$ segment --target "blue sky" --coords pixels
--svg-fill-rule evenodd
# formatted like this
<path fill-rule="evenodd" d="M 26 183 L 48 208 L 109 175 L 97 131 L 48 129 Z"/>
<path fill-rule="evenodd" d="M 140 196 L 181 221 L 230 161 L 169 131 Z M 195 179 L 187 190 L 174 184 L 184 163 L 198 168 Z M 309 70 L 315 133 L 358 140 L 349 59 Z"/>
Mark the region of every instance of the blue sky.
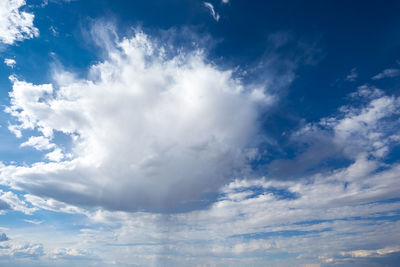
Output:
<path fill-rule="evenodd" d="M 233 0 L 203 1 L 174 0 L 166 1 L 0 0 L 0 265 L 9 266 L 346 266 L 395 266 L 400 260 L 400 134 L 400 36 L 399 1 L 354 1 L 281 1 L 277 2 Z"/>

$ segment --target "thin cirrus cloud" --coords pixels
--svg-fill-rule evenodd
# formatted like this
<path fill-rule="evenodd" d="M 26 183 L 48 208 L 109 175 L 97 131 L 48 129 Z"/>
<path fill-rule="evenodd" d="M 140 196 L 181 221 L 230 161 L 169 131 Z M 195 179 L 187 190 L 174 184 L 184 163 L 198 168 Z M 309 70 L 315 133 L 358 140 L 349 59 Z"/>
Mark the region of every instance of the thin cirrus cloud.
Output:
<path fill-rule="evenodd" d="M 386 69 L 384 70 L 380 73 L 372 77 L 372 80 L 378 80 L 386 78 L 393 78 L 399 76 L 400 76 L 400 69 L 389 68 L 391 69 Z"/>
<path fill-rule="evenodd" d="M 203 2 L 204 6 L 208 9 L 211 15 L 214 19 L 215 20 L 218 22 L 220 18 L 220 15 L 216 12 L 214 7 L 211 3 L 207 2 Z"/>
<path fill-rule="evenodd" d="M 352 82 L 356 81 L 356 80 L 358 77 L 357 68 L 353 68 L 350 72 L 346 77 L 346 80 Z"/>
<path fill-rule="evenodd" d="M 34 18 L 33 14 L 21 10 L 27 3 L 23 0 L 2 0 L 0 3 L 0 42 L 10 45 L 14 44 L 17 41 L 21 41 L 25 39 L 33 38 L 39 35 L 39 30 L 33 25 Z"/>
<path fill-rule="evenodd" d="M 19 121 L 8 128 L 21 138 L 25 129 L 37 130 L 43 135 L 31 137 L 20 146 L 30 146 L 39 150 L 54 149 L 44 157 L 53 162 L 42 161 L 30 166 L 7 165 L 1 168 L 2 183 L 36 194 L 79 206 L 99 206 L 113 210 L 172 210 L 193 205 L 202 199 L 203 195 L 213 193 L 229 179 L 245 170 L 250 158 L 254 157 L 258 127 L 257 119 L 261 110 L 268 106 L 271 97 L 257 89 L 248 88 L 239 81 L 233 78 L 231 70 L 220 70 L 215 66 L 205 63 L 203 54 L 198 51 L 179 53 L 174 57 L 165 57 L 164 50 L 143 33 L 138 32 L 131 38 L 125 38 L 109 50 L 109 59 L 90 68 L 89 79 L 74 79 L 74 75 L 60 71 L 55 75 L 56 83 L 38 85 L 12 78 L 11 105 L 5 110 Z M 55 131 L 71 137 L 72 147 L 70 151 L 51 143 Z"/>

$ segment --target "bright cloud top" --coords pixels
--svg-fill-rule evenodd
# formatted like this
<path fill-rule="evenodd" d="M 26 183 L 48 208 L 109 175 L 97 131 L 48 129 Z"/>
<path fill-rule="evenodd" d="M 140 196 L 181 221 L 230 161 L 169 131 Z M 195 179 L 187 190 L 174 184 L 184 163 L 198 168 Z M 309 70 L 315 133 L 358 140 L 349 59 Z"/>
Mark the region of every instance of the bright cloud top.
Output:
<path fill-rule="evenodd" d="M 254 140 L 258 132 L 257 123 L 259 109 L 268 102 L 268 96 L 248 88 L 232 77 L 232 71 L 223 71 L 205 61 L 201 52 L 180 53 L 173 57 L 166 56 L 165 49 L 156 45 L 144 33 L 137 33 L 133 38 L 124 39 L 109 51 L 109 59 L 90 68 L 89 79 L 76 79 L 73 74 L 61 72 L 55 75 L 56 85 L 50 84 L 36 85 L 12 78 L 11 106 L 6 110 L 19 121 L 9 128 L 21 137 L 25 129 L 37 130 L 41 135 L 31 137 L 20 145 L 24 147 L 29 146 L 41 151 L 51 151 L 46 156 L 51 162 L 39 162 L 31 166 L 5 166 L 1 171 L 2 183 L 37 195 L 55 198 L 60 201 L 83 206 L 101 206 L 107 209 L 130 210 L 146 209 L 157 210 L 169 210 L 192 205 L 206 193 L 213 193 L 235 175 L 243 171 L 249 161 L 256 153 Z M 71 137 L 71 149 L 53 142 L 54 132 L 62 133 Z"/>
<path fill-rule="evenodd" d="M 26 2 L 23 0 L 2 0 L 0 3 L 0 42 L 7 44 L 12 44 L 18 41 L 35 37 L 39 35 L 39 30 L 33 25 L 34 15 L 20 10 L 20 8 L 26 5 Z"/>

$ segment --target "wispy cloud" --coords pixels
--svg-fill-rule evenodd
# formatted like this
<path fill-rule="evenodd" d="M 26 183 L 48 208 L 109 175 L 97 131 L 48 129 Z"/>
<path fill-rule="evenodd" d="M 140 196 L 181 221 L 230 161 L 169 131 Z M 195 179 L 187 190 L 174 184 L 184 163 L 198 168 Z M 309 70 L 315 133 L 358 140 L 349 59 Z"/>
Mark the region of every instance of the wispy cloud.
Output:
<path fill-rule="evenodd" d="M 357 68 L 353 68 L 350 72 L 346 77 L 346 80 L 352 82 L 357 81 L 355 80 L 359 77 L 358 76 Z"/>
<path fill-rule="evenodd" d="M 32 224 L 39 225 L 43 223 L 43 221 L 36 220 L 32 220 L 24 219 L 25 222 Z"/>
<path fill-rule="evenodd" d="M 205 7 L 209 9 L 210 13 L 214 19 L 218 22 L 220 18 L 220 15 L 215 11 L 214 7 L 211 3 L 207 2 L 203 2 Z"/>
<path fill-rule="evenodd" d="M 385 78 L 391 78 L 395 77 L 400 76 L 400 69 L 396 69 L 392 68 L 390 69 L 386 69 L 380 73 L 372 77 L 373 80 L 377 80 Z"/>

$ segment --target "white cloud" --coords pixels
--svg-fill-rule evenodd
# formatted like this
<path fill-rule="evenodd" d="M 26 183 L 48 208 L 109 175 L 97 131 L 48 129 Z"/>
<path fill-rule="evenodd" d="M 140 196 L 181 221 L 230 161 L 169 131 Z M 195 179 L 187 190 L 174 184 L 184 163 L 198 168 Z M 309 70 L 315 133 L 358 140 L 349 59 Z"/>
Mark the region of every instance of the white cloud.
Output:
<path fill-rule="evenodd" d="M 0 193 L 0 200 L 28 214 L 38 208 L 50 211 L 86 215 L 88 219 L 78 234 L 72 231 L 64 235 L 65 248 L 48 241 L 48 248 L 37 241 L 32 245 L 15 243 L 0 250 L 1 257 L 44 258 L 54 265 L 55 260 L 89 260 L 97 255 L 101 260 L 100 266 L 137 264 L 142 265 L 194 266 L 204 264 L 228 266 L 258 265 L 295 266 L 334 264 L 344 257 L 360 258 L 397 253 L 400 222 L 390 218 L 400 211 L 399 201 L 387 201 L 398 197 L 400 165 L 385 165 L 384 157 L 400 139 L 397 133 L 400 98 L 385 95 L 381 90 L 364 86 L 350 96 L 361 103 L 341 107 L 337 113 L 316 123 L 311 123 L 298 132 L 295 141 L 325 138 L 351 161 L 348 166 L 321 170 L 295 180 L 274 180 L 267 177 L 231 181 L 231 177 L 246 177 L 247 160 L 257 158 L 258 152 L 251 140 L 257 138 L 259 109 L 272 101 L 263 88 L 250 88 L 232 77 L 232 73 L 206 63 L 201 53 L 197 52 L 168 57 L 163 50 L 142 33 L 123 40 L 109 50 L 109 59 L 92 67 L 87 79 L 77 79 L 76 75 L 59 71 L 53 84 L 37 85 L 12 78 L 11 106 L 6 110 L 20 122 L 9 127 L 21 138 L 26 130 L 38 130 L 43 136 L 33 136 L 20 146 L 31 146 L 39 150 L 53 149 L 55 162 L 38 162 L 30 166 L 0 165 L 0 183 L 28 192 L 23 201 L 13 193 Z M 176 214 L 111 211 L 118 209 L 125 210 L 170 209 L 198 199 L 201 193 L 219 191 L 220 196 L 208 209 Z M 56 131 L 72 138 L 71 158 L 65 157 L 52 138 Z M 307 157 L 320 157 L 326 147 L 322 146 Z M 295 258 L 278 259 L 282 255 L 299 255 Z M 28 202 L 34 206 L 25 212 Z M 35 228 L 50 229 L 39 224 Z M 306 159 L 297 162 L 305 165 Z M 38 220 L 24 220 L 33 223 Z"/>
<path fill-rule="evenodd" d="M 340 254 L 343 256 L 350 256 L 354 258 L 371 257 L 375 257 L 384 256 L 384 255 L 393 253 L 400 252 L 400 247 L 398 246 L 394 246 L 396 247 L 389 247 L 381 249 L 375 250 L 360 250 L 341 252 Z"/>
<path fill-rule="evenodd" d="M 14 59 L 8 59 L 8 58 L 4 60 L 4 63 L 9 67 L 13 68 L 15 66 L 16 62 Z"/>
<path fill-rule="evenodd" d="M 228 4 L 229 2 L 229 0 L 222 0 L 223 5 L 224 4 Z"/>
<path fill-rule="evenodd" d="M 373 80 L 377 80 L 385 78 L 391 78 L 395 77 L 400 76 L 400 69 L 385 69 L 385 70 L 378 74 L 372 77 Z"/>
<path fill-rule="evenodd" d="M 78 213 L 85 214 L 85 212 L 83 209 L 73 206 L 64 203 L 53 199 L 47 198 L 43 198 L 28 194 L 27 194 L 23 197 L 30 203 L 35 207 L 40 209 L 58 212 L 67 213 Z"/>
<path fill-rule="evenodd" d="M 0 203 L 5 203 L 8 207 L 4 210 L 10 210 L 19 211 L 25 214 L 31 214 L 37 210 L 37 208 L 29 207 L 27 203 L 19 198 L 18 195 L 17 195 L 10 191 L 6 192 L 0 190 Z M 1 208 L 0 210 L 0 214 L 2 212 Z"/>
<path fill-rule="evenodd" d="M 397 216 L 400 205 L 398 201 L 391 202 L 386 200 L 396 197 L 400 184 L 397 178 L 400 166 L 396 165 L 384 171 L 377 171 L 377 167 L 361 172 L 371 162 L 366 162 L 362 167 L 358 161 L 350 166 L 319 174 L 296 181 L 276 181 L 265 178 L 249 180 L 235 180 L 221 189 L 221 197 L 208 209 L 179 214 L 166 215 L 139 212 L 135 213 L 101 211 L 84 213 L 92 220 L 94 225 L 103 225 L 95 229 L 82 229 L 79 238 L 83 244 L 96 244 L 98 254 L 107 249 L 107 255 L 102 254 L 104 261 L 118 261 L 120 266 L 132 262 L 143 266 L 154 260 L 158 262 L 169 260 L 171 266 L 178 264 L 184 258 L 185 262 L 178 265 L 189 266 L 207 263 L 216 265 L 243 266 L 243 263 L 262 266 L 266 263 L 282 266 L 294 266 L 290 259 L 278 260 L 274 256 L 284 253 L 297 254 L 296 265 L 312 263 L 321 264 L 328 262 L 334 263 L 342 259 L 344 250 L 349 256 L 352 251 L 366 250 L 371 255 L 384 255 L 395 252 L 394 248 L 398 245 L 398 232 L 399 222 L 389 216 Z M 282 190 L 298 196 L 294 198 L 283 197 Z M 237 262 L 230 262 L 233 257 Z"/>
<path fill-rule="evenodd" d="M 25 142 L 20 145 L 22 147 L 30 146 L 33 147 L 38 150 L 47 150 L 51 149 L 55 147 L 55 145 L 49 142 L 49 139 L 42 136 L 31 136 L 28 141 Z"/>
<path fill-rule="evenodd" d="M 36 225 L 39 225 L 43 223 L 43 221 L 36 220 L 32 220 L 24 219 L 25 222 Z"/>
<path fill-rule="evenodd" d="M 218 200 L 207 209 L 177 214 L 158 214 L 142 212 L 131 213 L 106 211 L 101 209 L 89 211 L 52 200 L 30 195 L 24 197 L 35 206 L 52 211 L 83 214 L 89 217 L 91 223 L 78 234 L 65 234 L 60 241 L 74 247 L 65 249 L 58 245 L 54 249 L 48 248 L 46 255 L 52 259 L 86 259 L 85 254 L 101 258 L 101 265 L 112 262 L 120 266 L 128 265 L 133 262 L 140 265 L 147 265 L 153 262 L 168 262 L 170 266 L 194 266 L 207 263 L 217 265 L 242 266 L 246 263 L 251 265 L 262 266 L 267 263 L 282 266 L 309 264 L 339 263 L 345 257 L 368 257 L 383 256 L 397 252 L 400 222 L 395 219 L 400 208 L 400 201 L 386 201 L 396 198 L 400 189 L 400 183 L 398 176 L 400 166 L 395 164 L 383 170 L 376 162 L 365 159 L 360 159 L 349 166 L 315 174 L 295 181 L 278 181 L 264 177 L 250 180 L 242 179 L 235 180 L 222 188 Z M 283 254 L 299 255 L 293 263 L 290 258 L 280 259 L 274 256 Z"/>
<path fill-rule="evenodd" d="M 269 175 L 276 177 L 300 177 L 309 170 L 318 171 L 317 167 L 323 162 L 327 160 L 338 159 L 352 161 L 370 157 L 380 161 L 385 158 L 392 147 L 398 144 L 397 133 L 400 126 L 400 122 L 398 119 L 400 104 L 400 98 L 398 97 L 385 95 L 381 90 L 373 87 L 361 86 L 356 93 L 350 94 L 351 98 L 357 102 L 357 105 L 347 105 L 340 107 L 335 116 L 323 118 L 317 123 L 311 123 L 302 128 L 292 136 L 292 142 L 301 144 L 307 148 L 300 152 L 292 159 L 280 159 L 276 160 L 269 165 Z"/>
<path fill-rule="evenodd" d="M 46 154 L 45 157 L 51 161 L 59 162 L 60 161 L 65 157 L 61 149 L 57 148 L 56 147 L 53 151 Z"/>
<path fill-rule="evenodd" d="M 49 257 L 55 259 L 60 259 L 69 260 L 74 259 L 72 260 L 83 259 L 90 259 L 90 256 L 88 252 L 84 250 L 75 248 L 56 248 L 49 253 Z"/>
<path fill-rule="evenodd" d="M 0 260 L 4 258 L 13 259 L 37 259 L 42 256 L 44 255 L 43 245 L 39 244 L 32 244 L 28 243 L 22 244 L 16 243 L 12 243 L 8 246 L 4 247 L 0 250 Z"/>
<path fill-rule="evenodd" d="M 220 17 L 220 15 L 215 11 L 214 7 L 211 3 L 207 2 L 203 2 L 205 7 L 209 9 L 210 13 L 215 20 L 218 21 L 219 21 Z"/>
<path fill-rule="evenodd" d="M 121 40 L 115 48 L 110 48 L 108 61 L 92 66 L 87 80 L 77 80 L 71 74 L 60 72 L 56 75 L 56 85 L 49 84 L 35 85 L 12 78 L 13 90 L 10 94 L 12 105 L 5 110 L 18 119 L 20 123 L 9 128 L 19 136 L 24 129 L 38 129 L 45 137 L 34 137 L 23 144 L 42 149 L 54 147 L 47 140 L 56 131 L 69 135 L 72 141 L 72 159 L 65 158 L 62 152 L 57 148 L 46 157 L 60 163 L 38 163 L 30 167 L 7 166 L 0 171 L 3 182 L 30 192 L 74 204 L 101 206 L 111 209 L 133 210 L 140 209 L 172 209 L 198 201 L 202 194 L 215 191 L 235 174 L 246 168 L 248 153 L 254 154 L 254 140 L 258 130 L 257 121 L 260 109 L 271 102 L 269 95 L 258 92 L 255 98 L 253 89 L 247 88 L 239 81 L 234 79 L 230 70 L 223 71 L 212 65 L 205 63 L 202 53 L 198 51 L 183 53 L 171 58 L 166 56 L 163 48 L 158 46 L 142 33 L 137 33 L 133 38 Z"/>
<path fill-rule="evenodd" d="M 21 41 L 25 39 L 29 39 L 35 37 L 39 35 L 39 31 L 33 24 L 34 14 L 19 10 L 27 4 L 24 0 L 2 0 L 0 3 L 0 42 L 7 44 L 12 44 L 17 41 Z"/>
<path fill-rule="evenodd" d="M 331 118 L 323 121 L 329 127 L 333 127 L 336 143 L 346 146 L 344 149 L 347 154 L 356 157 L 361 153 L 370 153 L 374 156 L 379 158 L 385 156 L 391 141 L 390 136 L 394 135 L 398 126 L 398 121 L 392 118 L 397 116 L 397 111 L 400 107 L 400 98 L 388 96 L 381 96 L 371 100 L 366 107 L 358 110 L 348 106 L 342 107 L 344 114 L 344 118 L 337 120 Z"/>

